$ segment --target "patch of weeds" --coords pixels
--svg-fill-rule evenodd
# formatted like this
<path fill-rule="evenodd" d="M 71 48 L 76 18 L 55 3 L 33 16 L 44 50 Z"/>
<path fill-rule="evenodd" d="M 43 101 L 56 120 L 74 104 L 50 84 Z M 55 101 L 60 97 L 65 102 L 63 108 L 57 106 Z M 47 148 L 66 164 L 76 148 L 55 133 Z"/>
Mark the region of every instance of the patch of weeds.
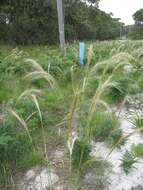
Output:
<path fill-rule="evenodd" d="M 124 154 L 122 158 L 122 161 L 121 166 L 126 174 L 128 174 L 132 168 L 133 168 L 135 163 L 137 162 L 137 158 L 135 154 L 131 151 L 129 151 L 127 150 Z"/>
<path fill-rule="evenodd" d="M 23 159 L 19 161 L 18 166 L 20 168 L 28 169 L 35 166 L 39 165 L 43 165 L 44 163 L 43 157 L 42 157 L 41 153 L 36 151 L 32 151 L 32 152 L 27 153 L 29 154 L 24 155 Z"/>
<path fill-rule="evenodd" d="M 29 100 L 25 100 L 23 101 L 19 101 L 16 105 L 16 110 L 18 114 L 18 115 L 22 116 L 27 124 L 29 129 L 32 131 L 36 130 L 40 125 L 40 119 L 38 114 L 37 109 L 33 102 Z M 20 123 L 16 124 L 19 125 L 19 124 Z"/>
<path fill-rule="evenodd" d="M 93 97 L 93 95 L 94 95 L 96 90 L 99 85 L 99 81 L 98 80 L 93 78 L 94 79 L 91 79 L 88 83 L 87 88 L 85 92 L 85 95 L 88 97 Z"/>
<path fill-rule="evenodd" d="M 36 108 L 33 102 L 29 100 L 25 100 L 23 101 L 19 101 L 16 105 L 16 109 L 21 116 L 22 114 L 22 117 L 26 119 L 28 116 L 36 110 Z"/>
<path fill-rule="evenodd" d="M 59 108 L 63 108 L 65 102 L 64 101 L 64 96 L 61 90 L 59 89 L 53 89 L 51 90 L 46 93 L 45 94 L 45 95 L 39 98 L 40 106 L 41 109 L 46 109 L 55 111 Z"/>
<path fill-rule="evenodd" d="M 62 132 L 60 136 L 59 133 L 58 128 L 54 127 L 45 127 L 44 130 L 44 134 L 46 142 L 47 147 L 49 152 L 54 150 L 55 149 L 60 146 L 60 147 L 64 145 L 65 143 L 65 142 L 66 136 L 65 138 L 66 133 L 65 130 L 63 134 Z M 33 132 L 32 135 L 33 143 L 37 148 L 38 146 L 38 150 L 40 149 L 42 152 L 43 148 L 43 139 L 41 138 L 43 134 L 42 130 L 40 129 L 42 128 L 39 128 Z"/>
<path fill-rule="evenodd" d="M 91 146 L 86 140 L 82 139 L 77 139 L 74 144 L 73 150 L 72 153 L 72 164 L 73 168 L 81 168 L 83 164 L 85 164 L 90 158 Z"/>
<path fill-rule="evenodd" d="M 1 170 L 0 177 L 1 181 L 0 182 L 1 184 L 5 184 L 7 181 L 9 177 L 8 176 L 12 175 L 13 172 L 11 171 L 15 171 L 17 167 L 19 161 L 23 159 L 23 156 L 32 151 L 32 145 L 26 132 L 21 132 L 16 130 L 18 129 L 13 125 L 15 123 L 7 120 L 0 123 L 0 153 L 1 151 L 0 158 L 0 172 Z"/>
<path fill-rule="evenodd" d="M 35 129 L 39 127 L 41 123 L 40 122 L 39 117 L 33 117 L 33 118 L 29 120 L 28 124 L 29 128 L 33 131 L 33 130 L 37 130 Z"/>
<path fill-rule="evenodd" d="M 85 169 L 86 170 L 84 170 L 82 175 L 85 175 L 81 178 L 85 180 L 82 180 L 82 184 L 80 185 L 84 186 L 84 189 L 94 189 L 99 190 L 103 189 L 107 187 L 107 181 L 108 177 L 107 173 L 111 171 L 110 166 L 108 162 L 104 160 L 92 160 L 90 163 L 89 161 L 87 165 L 86 163 Z"/>
<path fill-rule="evenodd" d="M 65 102 L 63 93 L 58 89 L 54 90 L 52 88 L 52 90 L 48 92 L 43 96 L 39 98 L 39 101 L 40 107 L 43 111 L 43 121 L 45 126 L 48 125 L 57 125 L 55 124 L 60 123 L 63 118 L 63 116 L 66 112 L 66 102 Z"/>
<path fill-rule="evenodd" d="M 114 116 L 107 113 L 99 112 L 97 112 L 94 116 L 90 124 L 91 126 L 92 134 L 95 139 L 101 141 L 106 141 L 110 144 L 112 145 L 116 143 L 122 136 L 122 131 L 119 126 L 120 125 L 118 119 Z"/>
<path fill-rule="evenodd" d="M 9 76 L 8 75 L 6 79 L 4 79 L 0 78 L 0 88 L 1 86 L 0 95 L 0 103 L 2 103 L 4 101 L 8 101 L 9 99 L 13 99 L 19 96 L 24 89 L 29 85 L 24 83 L 24 82 L 22 83 L 18 77 Z"/>
<path fill-rule="evenodd" d="M 142 116 L 138 114 L 134 117 L 133 122 L 134 126 L 139 129 L 143 128 L 143 116 Z"/>
<path fill-rule="evenodd" d="M 134 145 L 132 146 L 132 150 L 137 157 L 143 157 L 143 144 L 139 143 L 141 144 Z"/>
<path fill-rule="evenodd" d="M 106 95 L 108 97 L 109 101 L 109 102 L 113 103 L 117 103 L 122 102 L 122 101 L 128 93 L 129 83 L 129 79 L 124 77 L 124 78 L 119 79 L 115 82 L 117 82 L 117 87 L 111 87 L 108 91 Z"/>

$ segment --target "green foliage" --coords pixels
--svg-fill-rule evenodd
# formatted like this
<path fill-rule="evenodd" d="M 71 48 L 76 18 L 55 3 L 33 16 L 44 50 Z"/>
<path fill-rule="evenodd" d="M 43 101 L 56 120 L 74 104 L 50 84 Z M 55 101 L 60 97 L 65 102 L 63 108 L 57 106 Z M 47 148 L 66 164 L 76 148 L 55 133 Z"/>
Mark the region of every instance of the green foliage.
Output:
<path fill-rule="evenodd" d="M 136 11 L 133 16 L 135 21 L 136 21 L 137 24 L 143 24 L 143 9 L 139 9 L 141 10 Z"/>
<path fill-rule="evenodd" d="M 119 79 L 115 79 L 117 82 L 117 87 L 112 87 L 108 90 L 108 94 L 107 95 L 110 99 L 111 102 L 116 103 L 122 102 L 125 97 L 128 93 L 129 89 L 129 79 L 127 77 L 123 77 Z"/>
<path fill-rule="evenodd" d="M 132 168 L 135 163 L 137 162 L 137 158 L 136 157 L 132 151 L 130 152 L 127 150 L 123 156 L 121 166 L 122 166 L 125 173 L 128 174 Z"/>
<path fill-rule="evenodd" d="M 85 164 L 88 160 L 89 162 L 90 157 L 91 147 L 89 143 L 84 139 L 79 139 L 75 141 L 72 153 L 72 166 L 75 168 L 80 169 L 84 163 Z"/>
<path fill-rule="evenodd" d="M 131 39 L 140 40 L 138 39 L 143 39 L 143 9 L 139 9 L 141 10 L 136 11 L 133 16 L 133 17 L 135 21 L 135 25 L 129 27 L 129 36 Z"/>
<path fill-rule="evenodd" d="M 140 129 L 143 128 L 143 118 L 140 114 L 136 114 L 136 115 L 133 120 L 133 123 L 135 127 Z"/>
<path fill-rule="evenodd" d="M 39 165 L 43 165 L 44 163 L 43 157 L 42 157 L 41 153 L 36 151 L 32 151 L 32 152 L 27 153 L 29 154 L 24 155 L 23 159 L 20 160 L 18 164 L 18 167 L 21 168 L 28 169 L 35 166 Z"/>
<path fill-rule="evenodd" d="M 18 164 L 18 161 L 22 159 L 24 155 L 32 151 L 32 146 L 30 141 L 29 143 L 29 139 L 27 135 L 27 134 L 19 132 L 18 134 L 15 127 L 16 126 L 9 124 L 13 122 L 5 121 L 0 123 L 0 153 L 1 151 L 0 158 L 0 164 L 1 162 L 0 169 L 1 173 L 0 174 L 0 179 L 1 179 L 0 183 L 6 183 L 9 175 L 12 175 L 12 170 L 14 170 L 16 165 Z"/>
<path fill-rule="evenodd" d="M 9 3 L 9 1 L 5 1 L 0 8 L 0 13 L 4 15 L 4 18 L 0 24 L 2 30 L 0 32 L 0 38 L 2 41 L 4 40 L 10 43 L 24 44 L 44 44 L 48 43 L 52 44 L 58 42 L 58 23 L 57 14 L 56 1 L 38 0 L 40 1 L 30 1 L 25 7 L 25 0 L 20 1 L 16 0 Z M 66 38 L 68 41 L 79 40 L 83 40 L 99 39 L 103 40 L 108 39 L 113 39 L 118 37 L 120 32 L 120 26 L 121 24 L 118 19 L 114 19 L 111 15 L 104 12 L 100 10 L 96 7 L 98 4 L 99 0 L 94 1 L 92 0 L 87 0 L 92 4 L 89 7 L 86 3 L 79 0 L 74 1 L 64 0 L 65 26 Z M 7 24 L 6 20 L 10 20 Z M 95 2 L 94 4 L 90 2 Z"/>
<path fill-rule="evenodd" d="M 1 151 L 0 158 L 0 163 L 1 161 L 0 169 L 1 173 L 0 174 L 0 183 L 6 185 L 7 183 L 10 184 L 11 182 L 10 180 L 13 173 L 17 168 L 23 168 L 23 169 L 32 167 L 33 166 L 44 163 L 43 161 L 42 154 L 39 153 L 35 151 L 32 143 L 27 134 L 27 130 L 26 132 L 23 128 L 23 126 L 18 126 L 20 125 L 16 120 L 15 118 L 10 115 L 6 116 L 5 120 L 0 122 L 0 153 Z M 37 124 L 37 122 L 35 126 L 33 126 L 35 130 Z M 32 122 L 36 122 L 33 119 Z"/>
<path fill-rule="evenodd" d="M 83 138 L 77 139 L 73 147 L 72 162 L 73 171 L 80 173 L 80 177 L 84 175 L 84 169 L 90 172 L 93 165 L 90 163 L 93 161 L 90 156 L 91 148 L 90 144 L 91 140 L 102 141 L 111 145 L 116 144 L 122 136 L 122 132 L 119 126 L 118 118 L 111 114 L 109 107 L 105 100 L 113 99 L 107 103 L 120 103 L 125 96 L 131 93 L 131 88 L 133 93 L 142 92 L 142 50 L 143 42 L 122 41 L 98 42 L 93 43 L 93 50 L 90 63 L 81 69 L 78 65 L 77 52 L 78 54 L 78 43 L 67 47 L 66 55 L 62 56 L 58 48 L 44 46 L 18 47 L 23 50 L 21 57 L 15 61 L 14 57 L 7 58 L 5 62 L 3 61 L 12 50 L 12 46 L 1 46 L 0 55 L 0 59 L 5 65 L 0 62 L 0 110 L 6 117 L 5 121 L 0 128 L 0 162 L 2 163 L 0 167 L 0 180 L 4 182 L 9 183 L 12 175 L 16 173 L 18 169 L 22 171 L 36 165 L 45 165 L 43 158 L 47 151 L 50 156 L 49 161 L 53 159 L 52 154 L 54 150 L 65 150 L 67 137 L 71 133 L 76 130 L 78 136 Z M 24 76 L 29 72 L 35 71 L 31 63 L 30 68 L 24 61 L 25 57 L 29 57 L 41 64 L 42 68 L 53 75 L 58 84 L 55 88 L 50 90 L 47 85 L 47 81 L 37 80 L 33 82 L 25 80 Z M 40 92 L 36 98 L 40 108 L 41 116 L 43 125 L 41 127 L 41 123 L 36 105 L 31 100 L 31 96 L 25 96 L 17 101 L 17 99 L 23 91 L 28 90 L 33 94 L 32 88 L 36 88 Z M 9 108 L 13 110 L 26 122 L 28 131 L 32 139 L 32 144 L 29 138 L 26 131 L 21 122 L 11 115 L 7 117 Z M 120 66 L 114 73 L 114 68 L 125 63 L 129 64 L 133 64 L 133 72 L 125 74 Z M 102 180 L 97 178 L 102 175 L 96 170 L 100 170 L 100 164 L 95 163 L 95 173 L 96 185 L 102 188 Z M 123 165 L 129 169 L 133 162 L 127 154 Z M 138 146 L 136 155 L 142 154 L 142 148 Z M 64 160 L 64 168 L 69 168 L 69 162 Z M 137 122 L 140 127 L 142 126 L 142 119 Z M 85 64 L 90 56 L 86 53 Z M 89 44 L 86 42 L 86 48 L 89 49 Z M 138 91 L 134 87 L 137 83 Z M 73 68 L 73 76 L 70 75 Z M 101 173 L 104 168 L 101 166 Z M 14 56 L 19 55 L 19 51 Z M 70 128 L 66 127 L 70 123 Z M 79 172 L 75 169 L 81 169 Z M 81 15 L 84 13 L 81 11 Z M 45 141 L 43 142 L 43 136 Z"/>
<path fill-rule="evenodd" d="M 116 117 L 109 114 L 107 113 L 99 112 L 95 114 L 90 124 L 91 126 L 92 134 L 96 140 L 105 141 L 106 141 L 110 144 L 115 144 L 122 136 L 122 132 L 120 128 L 119 127 L 119 122 L 117 118 Z"/>
<path fill-rule="evenodd" d="M 134 40 L 139 40 L 143 39 L 143 25 L 139 26 L 138 25 L 134 25 L 134 27 L 133 25 L 129 33 L 129 37 Z"/>
<path fill-rule="evenodd" d="M 86 183 L 85 187 L 83 186 L 84 184 L 84 183 L 80 185 L 85 189 L 92 189 L 96 188 L 96 190 L 100 190 L 105 188 L 108 186 L 106 186 L 108 182 L 108 177 L 107 173 L 110 172 L 110 167 L 109 163 L 105 160 L 92 160 L 90 163 L 90 161 L 86 164 L 85 169 L 86 170 L 82 173 L 88 174 L 92 174 L 91 176 L 92 180 L 93 180 L 91 184 L 89 182 L 88 186 Z"/>
<path fill-rule="evenodd" d="M 141 144 L 133 145 L 132 148 L 132 152 L 134 152 L 135 156 L 138 157 L 143 157 L 143 144 L 139 143 Z"/>

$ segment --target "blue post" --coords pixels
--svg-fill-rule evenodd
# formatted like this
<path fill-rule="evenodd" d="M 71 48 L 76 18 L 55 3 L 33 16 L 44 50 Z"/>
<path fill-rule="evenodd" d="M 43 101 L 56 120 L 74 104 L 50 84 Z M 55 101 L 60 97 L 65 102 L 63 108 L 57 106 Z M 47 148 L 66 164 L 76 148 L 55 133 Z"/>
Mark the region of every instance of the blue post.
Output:
<path fill-rule="evenodd" d="M 85 43 L 84 42 L 80 42 L 79 45 L 79 62 L 82 67 L 84 64 L 85 48 Z"/>

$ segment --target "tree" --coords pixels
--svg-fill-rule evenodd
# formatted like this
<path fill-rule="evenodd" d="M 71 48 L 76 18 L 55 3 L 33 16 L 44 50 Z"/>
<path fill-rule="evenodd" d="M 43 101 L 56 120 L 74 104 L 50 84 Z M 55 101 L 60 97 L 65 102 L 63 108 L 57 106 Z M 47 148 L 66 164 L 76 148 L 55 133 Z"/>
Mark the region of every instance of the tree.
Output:
<path fill-rule="evenodd" d="M 136 24 L 141 25 L 143 24 L 143 9 L 139 9 L 141 10 L 136 11 L 134 15 L 133 16 L 134 19 Z"/>
<path fill-rule="evenodd" d="M 0 38 L 10 43 L 25 44 L 44 44 L 49 43 L 53 44 L 58 42 L 58 22 L 57 15 L 56 0 L 2 0 L 0 3 L 0 14 L 6 15 L 8 22 L 4 19 L 0 24 Z M 119 36 L 120 27 L 121 23 L 117 20 L 112 18 L 112 16 L 100 10 L 95 6 L 98 6 L 99 0 L 63 0 L 64 12 L 65 22 L 66 40 L 70 41 L 77 40 L 91 40 L 98 39 L 102 40 L 115 38 Z"/>
<path fill-rule="evenodd" d="M 143 39 L 143 9 L 139 9 L 141 10 L 136 11 L 133 16 L 133 17 L 135 21 L 135 25 L 133 25 L 133 26 L 129 28 L 129 37 L 131 37 L 133 39 Z"/>

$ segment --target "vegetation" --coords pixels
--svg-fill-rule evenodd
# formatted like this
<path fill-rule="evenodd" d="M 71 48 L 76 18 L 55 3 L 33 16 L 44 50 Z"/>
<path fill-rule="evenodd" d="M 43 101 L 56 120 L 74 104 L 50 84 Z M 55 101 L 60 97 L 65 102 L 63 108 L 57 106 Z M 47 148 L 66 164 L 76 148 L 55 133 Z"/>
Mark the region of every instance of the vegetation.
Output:
<path fill-rule="evenodd" d="M 134 119 L 133 123 L 136 128 L 141 129 L 143 128 L 143 119 L 141 115 L 140 114 L 136 114 L 135 118 Z"/>
<path fill-rule="evenodd" d="M 130 28 L 129 31 L 129 36 L 133 39 L 140 40 L 138 39 L 143 39 L 143 9 L 139 9 L 141 10 L 136 11 L 133 16 L 133 17 L 135 21 L 135 25 Z"/>
<path fill-rule="evenodd" d="M 135 21 L 136 21 L 136 23 L 141 25 L 142 23 L 143 25 L 143 9 L 139 9 L 141 10 L 136 11 L 133 16 Z"/>
<path fill-rule="evenodd" d="M 41 46 L 37 46 L 19 47 L 15 49 L 11 46 L 1 46 L 0 53 L 0 149 L 1 153 L 0 158 L 0 181 L 1 187 L 11 185 L 16 179 L 16 173 L 27 170 L 36 165 L 50 166 L 54 167 L 52 153 L 57 150 L 64 150 L 63 167 L 60 169 L 64 178 L 81 187 L 83 182 L 82 179 L 91 168 L 96 171 L 97 175 L 101 168 L 103 180 L 107 177 L 105 175 L 106 164 L 100 164 L 107 161 L 96 160 L 96 158 L 91 157 L 91 141 L 101 141 L 106 142 L 111 149 L 116 146 L 122 137 L 122 131 L 119 127 L 119 119 L 111 109 L 112 105 L 121 107 L 121 105 L 127 95 L 135 94 L 143 91 L 142 80 L 143 82 L 142 71 L 142 41 L 138 42 L 126 41 L 127 42 L 115 41 L 108 42 L 97 42 L 92 44 L 86 43 L 86 50 L 85 65 L 82 69 L 78 64 L 77 54 L 78 52 L 78 43 L 67 47 L 64 57 L 59 50 L 53 47 Z M 123 159 L 123 166 L 127 172 L 136 159 L 127 152 Z M 95 177 L 99 186 L 103 183 L 102 178 Z M 127 73 L 125 65 L 130 66 L 131 71 Z"/>
<path fill-rule="evenodd" d="M 137 157 L 142 157 L 143 155 L 143 144 L 136 144 L 138 145 L 133 145 L 132 148 L 132 150 L 136 156 Z"/>
<path fill-rule="evenodd" d="M 122 160 L 122 164 L 120 165 L 122 166 L 124 171 L 125 171 L 125 172 L 127 175 L 133 166 L 137 161 L 137 159 L 135 155 L 131 152 L 130 152 L 127 150 L 123 156 Z"/>
<path fill-rule="evenodd" d="M 123 156 L 122 160 L 122 164 L 121 165 L 126 174 L 128 174 L 130 171 L 134 166 L 134 165 L 138 160 L 138 159 L 143 157 L 143 144 L 139 143 L 141 144 L 134 145 L 136 144 L 133 144 L 130 151 L 127 150 Z"/>
<path fill-rule="evenodd" d="M 117 118 L 116 117 L 111 115 L 107 113 L 96 113 L 91 122 L 92 129 L 92 133 L 95 139 L 98 140 L 103 141 L 103 140 L 108 142 L 109 144 L 113 144 L 117 143 L 122 136 L 122 132 L 118 125 L 120 125 Z"/>
<path fill-rule="evenodd" d="M 75 141 L 72 153 L 72 164 L 75 168 L 79 168 L 88 161 L 89 161 L 90 157 L 91 148 L 90 144 L 89 144 L 85 141 L 83 139 L 81 140 L 77 140 Z"/>
<path fill-rule="evenodd" d="M 38 0 L 40 1 L 32 0 L 29 1 L 25 0 L 20 1 L 16 0 L 8 1 L 10 0 L 2 0 L 0 8 L 0 29 L 1 27 L 0 36 L 0 40 L 10 43 L 23 44 L 45 44 L 47 43 L 54 44 L 58 42 L 58 30 L 56 0 L 49 1 L 45 0 Z M 124 24 L 119 22 L 119 19 L 112 18 L 112 15 L 106 13 L 98 9 L 99 0 L 88 0 L 90 6 L 86 3 L 80 0 L 72 1 L 68 0 L 64 0 L 65 29 L 67 41 L 82 40 L 97 40 L 114 39 L 119 37 L 120 33 L 120 26 Z"/>

